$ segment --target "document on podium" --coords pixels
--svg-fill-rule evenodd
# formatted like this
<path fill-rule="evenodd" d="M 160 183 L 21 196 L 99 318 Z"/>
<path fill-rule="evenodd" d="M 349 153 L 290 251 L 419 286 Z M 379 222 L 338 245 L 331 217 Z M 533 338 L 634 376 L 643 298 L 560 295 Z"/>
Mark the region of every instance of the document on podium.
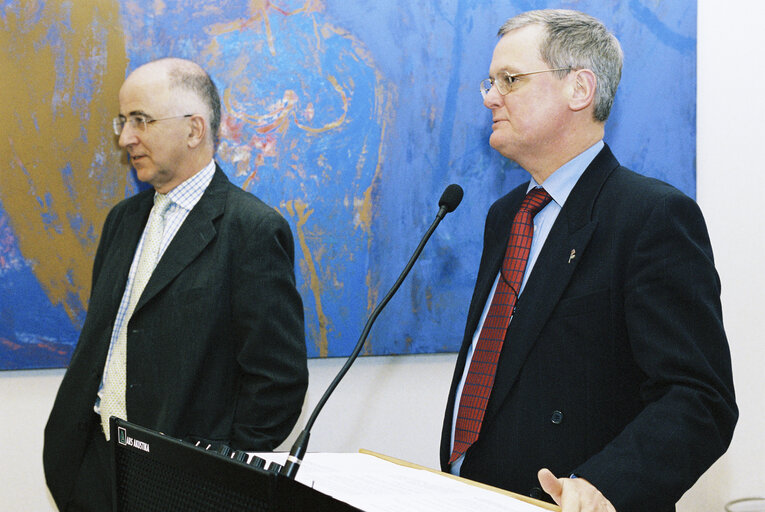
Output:
<path fill-rule="evenodd" d="M 362 453 L 306 453 L 295 479 L 301 483 L 367 512 L 388 511 L 428 511 L 461 512 L 467 510 L 514 512 L 536 512 L 561 509 L 553 505 L 508 493 L 504 491 L 370 452 L 362 451 Z M 261 458 L 283 464 L 287 453 L 257 453 Z"/>

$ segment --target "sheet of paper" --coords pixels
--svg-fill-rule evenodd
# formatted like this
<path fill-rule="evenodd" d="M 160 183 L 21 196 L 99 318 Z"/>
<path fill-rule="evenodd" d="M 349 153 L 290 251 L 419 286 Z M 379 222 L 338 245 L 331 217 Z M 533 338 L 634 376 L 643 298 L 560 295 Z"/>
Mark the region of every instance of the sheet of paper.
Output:
<path fill-rule="evenodd" d="M 398 465 L 369 454 L 357 453 L 307 453 L 296 476 L 296 480 L 323 493 L 368 512 L 387 511 L 421 511 L 435 510 L 447 512 L 470 510 L 513 512 L 539 512 L 545 509 L 513 498 L 509 496 L 452 479 L 437 473 Z M 283 464 L 286 459 L 285 453 L 257 453 L 261 458 Z"/>

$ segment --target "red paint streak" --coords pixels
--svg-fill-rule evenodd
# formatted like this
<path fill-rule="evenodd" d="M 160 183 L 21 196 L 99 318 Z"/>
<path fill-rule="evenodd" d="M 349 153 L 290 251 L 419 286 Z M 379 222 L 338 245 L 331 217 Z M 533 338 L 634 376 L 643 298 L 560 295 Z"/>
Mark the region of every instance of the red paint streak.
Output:
<path fill-rule="evenodd" d="M 243 123 L 233 116 L 225 115 L 222 120 L 221 125 L 221 134 L 224 138 L 238 142 L 240 142 L 242 138 Z"/>
<path fill-rule="evenodd" d="M 1 343 L 12 350 L 17 350 L 21 348 L 21 345 L 17 343 L 12 342 L 6 338 L 2 338 L 1 340 L 0 338 L 0 343 Z"/>

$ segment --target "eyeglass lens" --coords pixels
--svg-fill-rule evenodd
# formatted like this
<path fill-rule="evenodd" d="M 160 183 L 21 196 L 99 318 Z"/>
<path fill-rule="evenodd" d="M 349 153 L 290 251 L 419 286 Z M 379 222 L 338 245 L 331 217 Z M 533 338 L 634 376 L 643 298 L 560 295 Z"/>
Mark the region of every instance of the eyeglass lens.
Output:
<path fill-rule="evenodd" d="M 113 130 L 115 135 L 119 136 L 124 128 L 125 124 L 130 124 L 131 128 L 143 131 L 146 129 L 146 120 L 141 117 L 131 116 L 127 118 L 119 117 L 115 117 L 113 120 Z"/>

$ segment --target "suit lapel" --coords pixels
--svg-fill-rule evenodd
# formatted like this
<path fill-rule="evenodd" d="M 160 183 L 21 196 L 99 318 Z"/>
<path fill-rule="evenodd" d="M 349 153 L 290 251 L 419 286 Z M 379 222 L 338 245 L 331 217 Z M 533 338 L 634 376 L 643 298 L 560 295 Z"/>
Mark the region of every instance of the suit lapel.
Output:
<path fill-rule="evenodd" d="M 499 408 L 512 388 L 529 353 L 536 342 L 538 336 L 554 310 L 581 260 L 586 254 L 587 246 L 597 226 L 597 219 L 592 219 L 592 210 L 600 190 L 608 176 L 618 165 L 607 145 L 587 168 L 573 189 L 552 228 L 536 262 L 531 274 L 518 302 L 518 309 L 510 324 L 497 370 L 494 387 L 484 421 L 488 421 Z"/>
<path fill-rule="evenodd" d="M 150 278 L 136 306 L 136 312 L 163 289 L 195 259 L 215 237 L 217 232 L 213 221 L 222 214 L 225 208 L 227 179 L 220 168 L 216 166 L 216 171 L 210 184 L 199 201 L 190 212 L 162 256 Z"/>
<path fill-rule="evenodd" d="M 473 296 L 471 299 L 463 341 L 457 362 L 456 373 L 460 378 L 464 370 L 467 354 L 473 337 L 490 292 L 502 263 L 510 235 L 512 220 L 522 201 L 528 184 L 524 184 L 498 201 L 495 206 L 497 213 L 490 212 L 484 236 L 484 246 Z M 452 383 L 452 393 L 456 390 L 457 381 Z"/>
<path fill-rule="evenodd" d="M 111 236 L 113 242 L 110 247 L 113 257 L 109 257 L 109 261 L 115 262 L 114 267 L 108 269 L 113 286 L 111 293 L 111 298 L 115 304 L 119 305 L 123 295 L 136 249 L 153 205 L 153 190 L 147 191 L 136 197 L 136 201 L 128 206 L 123 218 L 119 224 L 115 234 Z"/>
<path fill-rule="evenodd" d="M 488 214 L 484 235 L 484 245 L 473 295 L 470 303 L 462 345 L 457 358 L 446 407 L 441 440 L 441 463 L 445 469 L 450 454 L 451 432 L 456 394 L 456 390 L 464 372 L 468 352 L 472 343 L 472 339 L 503 259 L 510 234 L 512 221 L 515 214 L 523 200 L 528 183 L 518 187 L 498 200 L 492 206 Z"/>

